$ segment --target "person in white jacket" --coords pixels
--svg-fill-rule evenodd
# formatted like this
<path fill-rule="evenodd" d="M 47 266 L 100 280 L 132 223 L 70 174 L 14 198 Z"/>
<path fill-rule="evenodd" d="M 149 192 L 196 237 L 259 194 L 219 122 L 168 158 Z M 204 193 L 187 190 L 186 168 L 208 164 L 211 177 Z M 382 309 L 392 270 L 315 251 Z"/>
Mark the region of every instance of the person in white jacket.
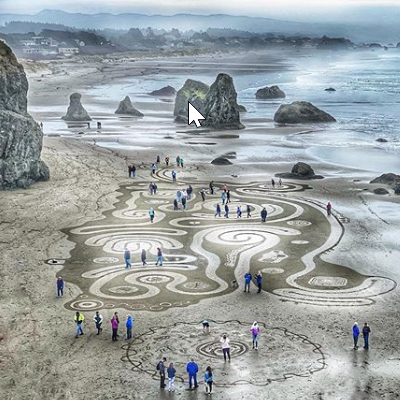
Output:
<path fill-rule="evenodd" d="M 225 363 L 228 356 L 229 363 L 231 361 L 230 350 L 230 345 L 229 343 L 230 341 L 226 334 L 224 334 L 221 339 L 220 342 L 221 342 L 224 359 Z"/>
<path fill-rule="evenodd" d="M 97 310 L 93 318 L 97 331 L 97 335 L 99 335 L 102 330 L 103 317 L 102 316 Z"/>

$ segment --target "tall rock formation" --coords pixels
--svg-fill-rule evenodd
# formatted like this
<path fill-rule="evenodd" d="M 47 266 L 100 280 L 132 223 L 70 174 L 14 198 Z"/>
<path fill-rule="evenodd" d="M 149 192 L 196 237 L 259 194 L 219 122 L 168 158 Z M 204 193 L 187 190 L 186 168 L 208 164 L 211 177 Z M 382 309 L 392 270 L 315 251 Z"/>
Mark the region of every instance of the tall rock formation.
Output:
<path fill-rule="evenodd" d="M 209 86 L 199 81 L 188 79 L 185 83 L 181 89 L 179 89 L 176 95 L 174 112 L 175 120 L 178 122 L 188 122 L 188 102 L 190 102 L 199 112 L 203 113 L 203 107 L 206 96 L 209 89 Z"/>
<path fill-rule="evenodd" d="M 217 77 L 215 81 L 210 87 L 206 95 L 203 110 L 205 119 L 202 123 L 202 125 L 216 129 L 240 129 L 244 128 L 240 121 L 240 117 L 239 106 L 237 102 L 237 94 L 233 82 L 233 80 L 228 74 L 220 73 Z"/>
<path fill-rule="evenodd" d="M 78 93 L 73 93 L 70 97 L 70 102 L 66 115 L 62 117 L 62 119 L 68 122 L 87 122 L 92 120 L 91 118 L 87 112 L 84 108 L 81 103 L 81 98 L 82 96 Z"/>
<path fill-rule="evenodd" d="M 40 158 L 42 148 L 43 134 L 39 126 L 27 112 L 27 100 L 28 82 L 23 68 L 7 45 L 0 40 L 0 189 L 25 188 L 37 181 L 49 179 L 49 171 L 47 166 Z"/>
<path fill-rule="evenodd" d="M 118 108 L 115 112 L 115 114 L 127 115 L 137 117 L 143 117 L 144 115 L 139 111 L 135 108 L 133 106 L 129 96 L 126 96 L 120 103 Z"/>

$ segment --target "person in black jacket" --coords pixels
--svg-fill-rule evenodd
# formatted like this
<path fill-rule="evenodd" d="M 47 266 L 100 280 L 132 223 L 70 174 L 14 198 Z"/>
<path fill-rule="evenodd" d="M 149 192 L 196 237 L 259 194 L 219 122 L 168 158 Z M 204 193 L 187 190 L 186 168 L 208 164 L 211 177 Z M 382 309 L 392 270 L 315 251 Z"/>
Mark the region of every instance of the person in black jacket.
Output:
<path fill-rule="evenodd" d="M 366 321 L 362 330 L 364 342 L 364 349 L 368 350 L 369 348 L 369 337 L 371 330 L 367 322 Z"/>

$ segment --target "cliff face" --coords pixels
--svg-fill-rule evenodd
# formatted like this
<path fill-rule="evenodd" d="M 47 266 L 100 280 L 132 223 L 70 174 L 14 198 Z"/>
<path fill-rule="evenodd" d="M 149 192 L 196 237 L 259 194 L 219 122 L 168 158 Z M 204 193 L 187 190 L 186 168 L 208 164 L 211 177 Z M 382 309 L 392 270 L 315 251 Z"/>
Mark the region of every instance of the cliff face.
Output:
<path fill-rule="evenodd" d="M 49 169 L 40 158 L 42 147 L 43 134 L 39 126 L 27 112 L 27 100 L 28 82 L 22 66 L 18 62 L 11 50 L 6 44 L 0 41 L 0 189 L 21 188 L 26 188 L 36 181 L 49 179 Z"/>
<path fill-rule="evenodd" d="M 228 75 L 220 72 L 215 81 L 210 87 L 207 93 L 203 108 L 205 120 L 201 125 L 219 129 L 241 129 L 245 127 L 240 123 L 239 106 L 237 103 L 237 95 L 232 78 Z"/>

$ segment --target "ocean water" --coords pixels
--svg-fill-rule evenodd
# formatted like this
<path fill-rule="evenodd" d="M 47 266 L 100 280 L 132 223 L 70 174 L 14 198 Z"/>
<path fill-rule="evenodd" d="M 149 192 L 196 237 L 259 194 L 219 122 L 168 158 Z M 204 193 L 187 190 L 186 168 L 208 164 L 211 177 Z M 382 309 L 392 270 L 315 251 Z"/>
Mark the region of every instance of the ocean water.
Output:
<path fill-rule="evenodd" d="M 298 130 L 311 130 L 309 134 L 282 136 L 281 141 L 289 147 L 301 146 L 308 149 L 311 155 L 328 162 L 385 172 L 400 172 L 400 163 L 396 161 L 400 154 L 400 50 L 390 49 L 390 51 L 362 52 L 326 52 L 292 55 L 281 62 L 283 68 L 273 68 L 269 54 L 245 61 L 222 58 L 210 63 L 180 60 L 156 61 L 156 72 L 149 75 L 128 78 L 88 89 L 86 93 L 94 99 L 94 103 L 86 107 L 94 119 L 101 120 L 107 129 L 102 131 L 103 145 L 123 136 L 126 144 L 137 145 L 141 133 L 150 132 L 152 137 L 161 139 L 166 135 L 174 135 L 186 128 L 174 123 L 172 117 L 173 103 L 147 95 L 151 91 L 167 85 L 180 88 L 188 77 L 211 84 L 219 72 L 227 72 L 233 77 L 238 96 L 238 102 L 246 107 L 248 112 L 241 116 L 247 129 L 239 133 L 244 140 L 248 131 L 249 138 L 257 130 L 275 127 L 272 118 L 280 104 L 300 100 L 309 101 L 333 115 L 339 121 L 334 124 L 307 126 Z M 138 120 L 117 118 L 110 107 L 110 103 L 116 108 L 119 101 L 128 94 L 134 105 L 145 114 L 145 118 Z M 286 92 L 286 100 L 255 100 L 256 89 L 276 84 Z M 45 125 L 48 131 L 64 134 L 75 134 L 80 128 L 69 129 L 57 120 L 48 120 Z M 375 142 L 379 138 L 387 138 L 387 143 Z M 329 87 L 336 88 L 335 92 L 324 91 Z M 99 135 L 94 130 L 88 135 Z M 330 152 L 330 147 L 338 150 Z"/>

